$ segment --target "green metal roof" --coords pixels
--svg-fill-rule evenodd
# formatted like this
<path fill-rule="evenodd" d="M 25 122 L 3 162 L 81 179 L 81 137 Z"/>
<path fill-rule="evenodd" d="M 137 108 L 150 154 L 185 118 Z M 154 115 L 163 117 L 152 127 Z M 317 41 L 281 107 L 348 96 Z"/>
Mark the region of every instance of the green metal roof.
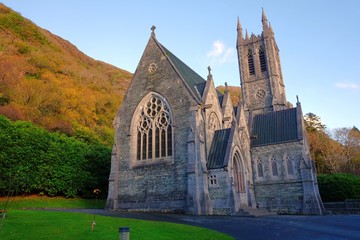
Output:
<path fill-rule="evenodd" d="M 263 114 L 255 115 L 253 121 L 251 146 L 253 147 L 269 145 L 287 142 L 296 141 L 298 140 L 298 135 L 297 112 L 297 108 L 293 108 L 289 109 Z"/>
<path fill-rule="evenodd" d="M 211 146 L 210 151 L 207 162 L 207 167 L 208 169 L 212 169 L 223 168 L 224 166 L 224 160 L 229 139 L 231 128 L 226 129 L 218 130 L 215 131 L 213 140 Z"/>

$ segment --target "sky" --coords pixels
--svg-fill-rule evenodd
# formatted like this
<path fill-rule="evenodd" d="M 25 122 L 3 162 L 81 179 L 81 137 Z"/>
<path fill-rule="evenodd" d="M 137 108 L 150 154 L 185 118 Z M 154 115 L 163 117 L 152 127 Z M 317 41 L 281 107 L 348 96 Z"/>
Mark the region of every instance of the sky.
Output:
<path fill-rule="evenodd" d="M 272 26 L 279 49 L 287 100 L 295 104 L 298 94 L 304 114 L 311 112 L 319 116 L 329 130 L 342 127 L 360 127 L 360 73 L 360 1 L 356 0 L 331 1 L 325 0 L 303 0 L 299 1 L 277 0 L 197 0 L 184 0 L 178 1 L 162 0 L 60 0 L 2 0 L 4 4 L 41 27 L 69 41 L 84 53 L 96 60 L 100 60 L 134 73 L 151 34 L 151 26 L 156 25 L 156 36 L 158 41 L 205 79 L 208 72 L 206 67 L 211 66 L 213 78 L 216 86 L 226 83 L 231 86 L 240 86 L 240 81 L 236 51 L 237 21 L 239 17 L 244 33 L 262 34 L 261 16 L 263 7 Z"/>

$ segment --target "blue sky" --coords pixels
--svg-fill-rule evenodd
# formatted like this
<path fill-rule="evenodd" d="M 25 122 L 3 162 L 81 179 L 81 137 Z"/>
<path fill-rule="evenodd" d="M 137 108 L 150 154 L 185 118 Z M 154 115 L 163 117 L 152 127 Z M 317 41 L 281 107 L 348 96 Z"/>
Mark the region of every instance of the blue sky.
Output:
<path fill-rule="evenodd" d="M 360 67 L 360 1 L 354 0 L 333 1 L 317 0 L 288 1 L 284 0 L 235 0 L 221 1 L 217 0 L 197 1 L 191 0 L 173 1 L 99 0 L 64 0 L 60 1 L 38 0 L 27 1 L 21 0 L 3 0 L 2 3 L 23 15 L 39 26 L 71 42 L 86 54 L 95 59 L 103 61 L 134 73 L 151 33 L 150 27 L 155 24 L 157 38 L 160 42 L 199 74 L 206 79 L 207 66 L 211 66 L 216 85 L 222 85 L 226 82 L 230 85 L 239 86 L 240 82 L 235 46 L 236 40 L 236 23 L 239 16 L 243 29 L 255 34 L 261 34 L 261 11 L 263 7 L 275 33 L 275 37 L 280 50 L 281 63 L 288 101 L 295 103 L 298 94 L 304 113 L 312 112 L 321 117 L 322 121 L 329 129 L 356 126 L 360 129 L 360 79 L 359 75 Z"/>

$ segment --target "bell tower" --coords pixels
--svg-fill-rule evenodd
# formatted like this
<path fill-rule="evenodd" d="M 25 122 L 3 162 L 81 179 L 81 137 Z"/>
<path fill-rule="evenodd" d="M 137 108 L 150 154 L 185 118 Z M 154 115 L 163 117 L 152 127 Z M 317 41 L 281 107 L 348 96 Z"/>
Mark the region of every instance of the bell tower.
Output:
<path fill-rule="evenodd" d="M 279 50 L 274 37 L 274 33 L 270 24 L 269 24 L 264 10 L 262 10 L 262 34 L 258 35 L 252 33 L 249 37 L 247 30 L 244 38 L 242 28 L 239 18 L 237 25 L 237 49 L 240 75 L 241 87 L 245 109 L 253 114 L 267 113 L 288 108 L 282 74 L 279 54 Z"/>

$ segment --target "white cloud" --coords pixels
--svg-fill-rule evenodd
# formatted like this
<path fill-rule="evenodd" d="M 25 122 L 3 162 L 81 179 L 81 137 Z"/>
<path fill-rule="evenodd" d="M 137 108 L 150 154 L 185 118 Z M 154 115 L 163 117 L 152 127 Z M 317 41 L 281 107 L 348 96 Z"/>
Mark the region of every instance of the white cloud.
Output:
<path fill-rule="evenodd" d="M 224 64 L 229 62 L 233 62 L 235 59 L 235 49 L 233 48 L 227 47 L 222 41 L 218 40 L 216 40 L 212 45 L 212 50 L 208 52 L 206 56 L 210 59 L 212 65 L 219 64 Z"/>
<path fill-rule="evenodd" d="M 334 85 L 338 88 L 345 89 L 351 89 L 355 90 L 360 89 L 360 85 L 355 83 L 347 82 L 339 82 Z"/>

